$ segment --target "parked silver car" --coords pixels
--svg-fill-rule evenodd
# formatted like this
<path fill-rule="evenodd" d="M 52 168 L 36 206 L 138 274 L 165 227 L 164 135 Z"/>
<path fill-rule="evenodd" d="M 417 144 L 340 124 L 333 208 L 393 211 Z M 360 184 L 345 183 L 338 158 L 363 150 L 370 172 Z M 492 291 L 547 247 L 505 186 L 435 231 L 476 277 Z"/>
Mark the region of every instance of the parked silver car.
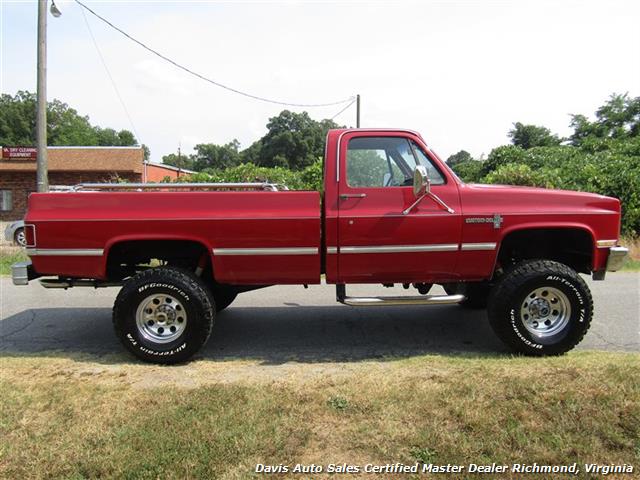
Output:
<path fill-rule="evenodd" d="M 26 240 L 24 228 L 24 221 L 20 220 L 11 223 L 6 227 L 5 232 L 5 239 L 14 243 L 25 248 L 26 244 Z"/>

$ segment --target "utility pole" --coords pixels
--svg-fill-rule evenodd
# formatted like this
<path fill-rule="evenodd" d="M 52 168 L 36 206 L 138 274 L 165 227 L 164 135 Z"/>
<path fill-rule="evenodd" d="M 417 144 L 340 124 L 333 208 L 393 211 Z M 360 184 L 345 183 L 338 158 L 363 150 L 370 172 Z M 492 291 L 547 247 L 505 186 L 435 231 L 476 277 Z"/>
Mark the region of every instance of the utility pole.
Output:
<path fill-rule="evenodd" d="M 357 113 L 356 122 L 356 127 L 359 128 L 360 128 L 360 108 L 361 104 L 360 99 L 360 94 L 357 94 L 356 99 L 356 115 Z"/>
<path fill-rule="evenodd" d="M 37 153 L 37 192 L 49 192 L 47 160 L 47 106 L 46 83 L 46 20 L 47 0 L 38 0 L 38 7 L 37 51 L 37 104 L 36 127 Z"/>

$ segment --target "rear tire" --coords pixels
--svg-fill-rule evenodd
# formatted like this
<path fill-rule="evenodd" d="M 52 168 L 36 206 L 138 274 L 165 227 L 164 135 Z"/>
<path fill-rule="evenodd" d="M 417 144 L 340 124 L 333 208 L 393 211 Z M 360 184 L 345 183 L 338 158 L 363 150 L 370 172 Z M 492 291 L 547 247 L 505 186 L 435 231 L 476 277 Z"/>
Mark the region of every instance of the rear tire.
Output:
<path fill-rule="evenodd" d="M 545 260 L 534 260 L 520 263 L 503 276 L 491 292 L 488 307 L 488 315 L 491 326 L 498 337 L 508 346 L 516 352 L 534 356 L 557 355 L 563 354 L 575 347 L 583 338 L 589 328 L 593 310 L 592 296 L 584 280 L 572 269 L 561 263 Z"/>
<path fill-rule="evenodd" d="M 184 362 L 197 352 L 206 342 L 211 334 L 215 313 L 214 301 L 210 297 L 204 284 L 197 276 L 190 272 L 176 267 L 160 267 L 139 273 L 126 282 L 117 297 L 113 309 L 113 322 L 116 334 L 125 347 L 136 356 L 144 361 L 163 364 L 171 364 Z"/>

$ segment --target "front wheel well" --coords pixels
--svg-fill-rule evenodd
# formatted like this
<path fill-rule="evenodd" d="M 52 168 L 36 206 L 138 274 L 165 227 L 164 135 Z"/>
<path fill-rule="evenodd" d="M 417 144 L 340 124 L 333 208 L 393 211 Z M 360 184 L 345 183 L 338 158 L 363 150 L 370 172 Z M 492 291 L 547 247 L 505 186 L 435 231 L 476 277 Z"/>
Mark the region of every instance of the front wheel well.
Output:
<path fill-rule="evenodd" d="M 575 271 L 587 274 L 591 272 L 593 249 L 593 238 L 587 230 L 576 228 L 544 228 L 522 230 L 509 233 L 501 242 L 496 265 L 496 271 L 510 267 L 523 260 L 534 259 L 541 259 L 552 260 L 571 267 Z"/>

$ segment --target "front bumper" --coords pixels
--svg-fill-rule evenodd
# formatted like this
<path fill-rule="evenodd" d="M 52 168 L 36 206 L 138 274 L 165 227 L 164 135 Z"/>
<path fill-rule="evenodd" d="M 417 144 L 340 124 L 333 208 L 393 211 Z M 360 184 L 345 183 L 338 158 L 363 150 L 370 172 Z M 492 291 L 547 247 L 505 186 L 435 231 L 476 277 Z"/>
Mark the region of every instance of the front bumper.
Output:
<path fill-rule="evenodd" d="M 36 278 L 35 272 L 32 265 L 32 262 L 30 260 L 23 262 L 19 262 L 12 265 L 12 280 L 14 285 L 24 286 L 28 284 L 29 280 Z"/>
<path fill-rule="evenodd" d="M 628 249 L 625 247 L 617 246 L 609 248 L 609 253 L 606 267 L 606 271 L 612 271 L 614 272 L 620 270 L 623 266 L 628 256 Z"/>

